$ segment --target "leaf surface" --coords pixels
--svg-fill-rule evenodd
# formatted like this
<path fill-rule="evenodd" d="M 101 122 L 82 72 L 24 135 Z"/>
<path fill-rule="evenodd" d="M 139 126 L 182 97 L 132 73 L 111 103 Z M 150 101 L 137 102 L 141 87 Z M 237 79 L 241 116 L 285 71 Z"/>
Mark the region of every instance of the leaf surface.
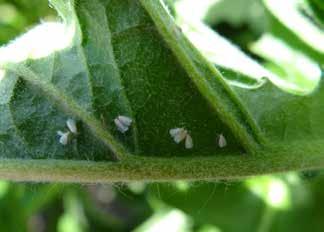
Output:
<path fill-rule="evenodd" d="M 170 41 L 159 34 L 163 25 L 156 26 L 161 16 L 154 13 L 160 11 L 170 18 L 162 23 L 172 25 L 172 20 L 158 3 L 143 1 L 144 9 L 138 1 L 58 1 L 51 1 L 62 18 L 62 23 L 48 23 L 37 27 L 1 50 L 5 74 L 1 78 L 3 117 L 4 121 L 1 133 L 1 147 L 3 157 L 17 157 L 101 160 L 118 159 L 131 153 L 136 154 L 167 156 L 173 155 L 216 154 L 221 152 L 215 140 L 218 134 L 222 133 L 226 135 L 229 144 L 228 151 L 244 148 L 251 151 L 258 145 L 257 129 L 235 95 L 223 80 L 220 74 L 204 60 L 186 40 L 180 32 Z M 194 140 L 194 149 L 189 150 L 175 143 L 169 135 L 169 129 L 183 127 L 187 129 Z M 68 132 L 66 121 L 70 118 L 76 120 L 79 133 L 65 146 L 59 143 L 58 131 Z M 120 114 L 134 119 L 129 131 L 122 135 L 113 122 Z M 172 44 L 181 44 L 177 51 L 172 51 Z M 174 26 L 166 33 L 171 33 L 178 29 Z M 47 30 L 55 30 L 56 34 L 46 34 Z M 35 38 L 41 44 L 34 44 Z M 153 20 L 147 11 L 152 13 Z M 185 56 L 182 61 L 179 56 Z"/>
<path fill-rule="evenodd" d="M 49 159 L 59 159 L 51 167 L 55 168 L 54 179 L 69 176 L 69 180 L 83 181 L 96 179 L 127 180 L 142 178 L 149 180 L 168 178 L 210 179 L 215 175 L 222 177 L 227 175 L 231 178 L 268 171 L 277 171 L 287 167 L 295 168 L 316 167 L 321 164 L 319 151 L 324 145 L 322 139 L 324 129 L 321 116 L 323 90 L 319 81 L 321 58 L 307 58 L 316 70 L 313 76 L 305 76 L 305 72 L 298 70 L 295 62 L 289 63 L 288 70 L 297 70 L 285 76 L 275 71 L 276 64 L 281 68 L 287 64 L 266 51 L 263 39 L 254 45 L 254 51 L 267 60 L 268 69 L 254 61 L 224 39 L 210 31 L 206 26 L 193 21 L 188 23 L 194 33 L 190 34 L 180 29 L 162 2 L 153 0 L 123 1 L 112 0 L 76 1 L 51 0 L 53 5 L 61 17 L 62 22 L 41 24 L 0 50 L 0 62 L 2 69 L 0 75 L 0 149 L 2 158 Z M 193 149 L 186 149 L 184 142 L 177 144 L 170 135 L 170 129 L 185 128 L 193 140 Z M 72 133 L 66 124 L 69 119 L 76 120 L 78 132 L 68 139 L 66 145 L 61 144 L 58 131 Z M 133 120 L 127 133 L 121 133 L 113 121 L 119 116 L 127 116 Z M 208 37 L 222 45 L 208 48 L 201 46 Z M 217 140 L 220 133 L 225 136 L 228 145 L 221 149 Z M 9 171 L 18 164 L 15 160 L 2 163 Z M 220 55 L 227 53 L 238 61 L 222 60 Z M 68 159 L 86 161 L 63 164 L 60 160 Z M 284 43 L 294 58 L 299 53 Z M 34 175 L 34 162 L 24 162 L 31 166 L 30 175 Z M 285 167 L 285 162 L 293 158 L 294 162 Z M 46 169 L 42 169 L 44 179 L 48 179 Z M 207 37 L 202 41 L 197 32 Z M 290 155 L 296 152 L 303 155 L 296 157 Z M 314 158 L 306 159 L 306 152 Z M 118 163 L 91 161 L 114 161 Z M 277 41 L 271 37 L 270 42 Z M 292 77 L 297 73 L 298 79 Z M 215 63 L 222 73 L 211 62 Z"/>
<path fill-rule="evenodd" d="M 296 48 L 303 51 L 303 52 L 311 57 L 316 60 L 318 60 L 321 65 L 324 63 L 324 43 L 320 42 L 324 40 L 324 33 L 322 28 L 317 25 L 310 19 L 305 16 L 301 10 L 303 5 L 299 1 L 295 0 L 283 1 L 279 1 L 263 0 L 263 2 L 270 15 L 270 22 L 271 32 L 276 35 L 282 38 Z"/>

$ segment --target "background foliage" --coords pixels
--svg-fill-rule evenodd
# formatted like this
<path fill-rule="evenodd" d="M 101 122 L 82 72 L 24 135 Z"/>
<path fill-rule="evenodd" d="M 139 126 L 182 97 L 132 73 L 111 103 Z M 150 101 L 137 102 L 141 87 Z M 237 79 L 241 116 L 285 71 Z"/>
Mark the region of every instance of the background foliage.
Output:
<path fill-rule="evenodd" d="M 203 182 L 189 183 L 183 182 L 152 184 L 137 183 L 109 185 L 74 185 L 52 184 L 36 184 L 0 182 L 0 231 L 127 231 L 131 230 L 140 231 L 195 231 L 203 232 L 230 231 L 323 231 L 324 223 L 322 219 L 324 200 L 324 175 L 320 172 L 306 172 L 251 178 L 241 182 L 231 182 L 209 183 Z M 233 0 L 224 0 L 211 9 L 205 21 L 220 34 L 226 37 L 248 54 L 263 63 L 274 71 L 280 73 L 289 72 L 296 67 L 277 64 L 276 60 L 263 57 L 259 54 L 254 52 L 250 45 L 255 42 L 264 34 L 277 28 L 273 20 L 260 1 L 256 0 L 245 0 L 238 3 Z M 51 20 L 56 17 L 45 0 L 0 0 L 0 44 L 4 44 L 41 20 Z M 319 27 L 323 28 L 324 4 L 319 0 L 310 0 L 304 3 L 303 12 L 309 16 Z"/>

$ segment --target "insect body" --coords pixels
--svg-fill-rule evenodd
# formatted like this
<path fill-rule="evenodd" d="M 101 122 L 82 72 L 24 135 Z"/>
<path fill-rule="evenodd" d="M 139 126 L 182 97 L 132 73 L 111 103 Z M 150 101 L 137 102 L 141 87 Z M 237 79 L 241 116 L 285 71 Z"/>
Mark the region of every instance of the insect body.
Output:
<path fill-rule="evenodd" d="M 76 135 L 78 131 L 77 132 L 77 128 L 75 120 L 71 119 L 68 119 L 66 122 L 66 123 L 68 130 L 67 132 L 57 131 L 57 134 L 60 136 L 59 141 L 62 145 L 66 145 L 73 139 L 73 135 Z"/>
<path fill-rule="evenodd" d="M 223 134 L 220 134 L 217 138 L 217 143 L 220 148 L 225 148 L 223 147 L 227 146 L 227 142 L 226 139 Z"/>
<path fill-rule="evenodd" d="M 68 128 L 73 134 L 77 134 L 77 128 L 75 120 L 71 119 L 68 119 L 66 123 Z"/>
<path fill-rule="evenodd" d="M 185 148 L 188 149 L 192 149 L 193 147 L 193 140 L 192 138 L 186 129 L 182 128 L 173 128 L 175 129 L 170 129 L 169 133 L 173 139 L 177 144 L 184 140 L 185 140 Z"/>
<path fill-rule="evenodd" d="M 62 145 L 66 145 L 68 144 L 70 140 L 71 134 L 70 132 L 65 132 L 59 131 L 56 133 L 60 136 L 59 141 Z"/>
<path fill-rule="evenodd" d="M 132 119 L 126 116 L 123 116 L 122 115 L 118 116 L 118 117 L 114 119 L 114 122 L 118 130 L 122 133 L 124 133 L 129 130 L 129 128 L 132 122 Z"/>
<path fill-rule="evenodd" d="M 192 149 L 193 147 L 193 141 L 192 137 L 188 134 L 187 134 L 185 142 L 185 148 L 188 149 Z"/>

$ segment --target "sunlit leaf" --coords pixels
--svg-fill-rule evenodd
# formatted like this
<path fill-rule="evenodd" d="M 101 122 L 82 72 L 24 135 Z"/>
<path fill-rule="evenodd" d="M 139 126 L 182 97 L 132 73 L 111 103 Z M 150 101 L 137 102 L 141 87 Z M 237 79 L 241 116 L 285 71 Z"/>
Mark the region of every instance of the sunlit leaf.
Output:
<path fill-rule="evenodd" d="M 320 41 L 324 41 L 324 31 L 314 23 L 302 13 L 300 4 L 302 4 L 302 1 L 295 0 L 279 1 L 263 0 L 264 3 L 269 12 L 272 17 L 271 24 L 271 31 L 275 34 L 282 38 L 295 47 L 302 50 L 306 54 L 314 58 L 318 63 L 323 64 L 324 62 L 324 43 Z"/>

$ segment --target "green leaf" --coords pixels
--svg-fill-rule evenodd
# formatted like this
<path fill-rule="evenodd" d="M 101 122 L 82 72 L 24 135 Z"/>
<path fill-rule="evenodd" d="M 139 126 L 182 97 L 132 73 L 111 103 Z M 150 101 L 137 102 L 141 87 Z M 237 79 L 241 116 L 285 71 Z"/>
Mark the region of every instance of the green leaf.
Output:
<path fill-rule="evenodd" d="M 192 47 L 181 34 L 174 37 L 173 30 L 165 31 L 163 36 L 171 36 L 174 41 L 178 40 L 179 44 L 172 42 L 171 49 L 177 49 L 177 56 L 182 56 L 179 63 L 162 39 L 149 16 L 138 3 L 122 2 L 78 1 L 75 5 L 71 2 L 53 1 L 53 5 L 57 8 L 65 24 L 45 24 L 36 28 L 7 47 L 3 48 L 3 63 L 6 73 L 1 82 L 3 94 L 2 106 L 7 125 L 2 131 L 3 142 L 1 147 L 4 157 L 64 158 L 99 160 L 109 160 L 109 148 L 118 160 L 129 153 L 152 155 L 181 155 L 197 153 L 206 154 L 217 151 L 215 140 L 217 133 L 227 134 L 230 145 L 228 149 L 238 150 L 237 143 L 231 133 L 230 129 L 248 151 L 253 151 L 258 144 L 257 130 L 239 101 L 214 68 L 207 63 L 197 52 L 187 50 Z M 173 142 L 169 135 L 169 130 L 176 127 L 186 127 L 196 143 L 193 151 L 186 150 Z M 69 117 L 77 120 L 80 132 L 66 147 L 59 143 L 56 132 L 66 130 L 65 122 Z M 124 135 L 117 131 L 113 121 L 119 114 L 134 118 L 131 130 Z M 158 3 L 145 2 L 144 5 L 149 12 L 165 10 Z M 51 45 L 47 42 L 53 35 L 56 42 Z M 56 29 L 55 34 L 48 35 L 44 32 Z M 15 144 L 8 150 L 7 145 L 9 140 Z M 24 51 L 19 51 L 18 57 L 13 56 L 22 46 Z M 36 46 L 30 43 L 36 40 L 41 43 Z M 159 15 L 153 15 L 156 21 L 161 20 Z M 172 22 L 170 17 L 164 24 Z M 17 59 L 21 62 L 13 64 Z"/>
<path fill-rule="evenodd" d="M 248 56 L 235 45 L 201 22 L 207 14 L 209 8 L 213 9 L 213 1 L 209 1 L 208 4 L 202 4 L 200 8 L 195 9 L 196 16 L 192 17 L 193 12 L 186 10 L 192 1 L 188 0 L 183 0 L 175 3 L 177 21 L 190 41 L 198 48 L 209 61 L 214 63 L 219 68 L 226 79 L 231 85 L 246 88 L 256 88 L 264 83 L 266 78 L 283 90 L 296 94 L 305 95 L 311 93 L 316 87 L 321 75 L 320 67 L 316 63 L 300 52 L 296 51 L 292 48 L 269 35 L 265 34 L 261 40 L 252 46 L 252 51 L 263 58 L 279 66 L 281 72 L 263 66 Z"/>
<path fill-rule="evenodd" d="M 323 1 L 319 0 L 307 0 L 307 2 L 310 8 L 313 13 L 314 18 L 315 16 L 315 21 L 320 24 L 321 24 L 322 28 L 324 27 L 324 5 Z"/>
<path fill-rule="evenodd" d="M 213 1 L 206 1 L 204 8 L 206 12 L 203 17 L 204 21 L 209 25 L 215 26 L 219 23 L 225 22 L 230 24 L 235 27 L 239 27 L 244 25 L 248 25 L 252 30 L 258 33 L 264 32 L 267 27 L 267 18 L 264 17 L 265 10 L 260 0 L 243 0 L 239 1 L 231 0 L 215 0 Z M 189 0 L 182 0 L 183 4 L 190 6 Z M 194 12 L 198 12 L 196 7 L 192 8 Z M 206 7 L 208 2 L 209 7 Z"/>
<path fill-rule="evenodd" d="M 101 0 L 88 1 L 82 0 L 75 1 L 51 0 L 63 22 L 41 24 L 0 50 L 1 73 L 0 78 L 0 154 L 3 159 L 0 163 L 0 175 L 10 179 L 75 181 L 82 182 L 145 180 L 235 178 L 250 175 L 295 169 L 316 168 L 323 166 L 323 157 L 320 152 L 324 146 L 321 140 L 323 133 L 320 107 L 323 91 L 319 88 L 308 96 L 299 96 L 288 93 L 269 83 L 265 83 L 262 77 L 274 75 L 226 42 L 221 43 L 226 48 L 231 48 L 231 56 L 239 57 L 240 63 L 230 62 L 230 69 L 221 69 L 226 76 L 237 75 L 236 84 L 230 85 L 235 81 L 227 81 L 213 65 L 189 41 L 160 1 L 146 0 L 133 1 Z M 168 133 L 171 128 L 185 127 L 193 139 L 193 149 L 185 149 L 184 143 L 176 144 Z M 67 122 L 70 118 L 76 120 L 78 133 L 70 132 L 66 145 L 61 143 L 56 131 L 68 132 Z M 132 123 L 127 133 L 120 133 L 113 120 L 121 115 L 131 117 Z M 219 133 L 225 134 L 227 145 L 224 149 L 220 148 L 216 140 Z M 310 111 L 306 112 L 297 106 L 308 106 Z M 313 81 L 305 90 L 314 89 Z M 288 78 L 285 83 L 293 82 Z"/>
<path fill-rule="evenodd" d="M 318 86 L 321 76 L 321 70 L 318 64 L 302 53 L 300 51 L 296 50 L 288 45 L 282 40 L 273 36 L 268 34 L 264 34 L 260 39 L 251 46 L 251 50 L 256 54 L 268 61 L 265 65 L 271 70 L 279 76 L 284 82 L 282 83 L 273 81 L 278 85 L 289 92 L 289 88 L 293 89 L 295 88 L 297 93 L 301 93 L 308 94 L 314 91 L 314 89 Z"/>
<path fill-rule="evenodd" d="M 200 224 L 211 224 L 223 231 L 252 231 L 256 227 L 262 216 L 262 213 L 265 207 L 262 199 L 255 195 L 246 187 L 244 183 L 233 183 L 229 185 L 225 183 L 190 183 L 187 189 L 180 188 L 175 184 L 159 184 L 158 187 L 159 188 L 158 193 L 155 187 L 150 185 L 150 196 L 157 201 L 161 201 L 172 207 L 179 209 L 194 219 L 195 223 Z M 248 207 L 249 209 L 249 213 L 243 213 Z M 236 223 L 232 223 L 234 218 Z"/>
<path fill-rule="evenodd" d="M 180 24 L 187 29 L 185 32 L 188 37 L 210 61 L 230 71 L 224 72 L 225 77 L 230 78 L 229 82 L 240 95 L 240 99 L 244 102 L 271 143 L 275 146 L 281 145 L 287 149 L 295 149 L 296 141 L 308 143 L 312 142 L 314 146 L 323 146 L 321 140 L 323 129 L 320 115 L 323 105 L 321 102 L 322 97 L 321 83 L 319 83 L 321 75 L 321 69 L 317 64 L 299 51 L 292 48 L 283 42 L 269 35 L 264 35 L 258 42 L 253 45 L 252 50 L 264 58 L 272 62 L 271 69 L 277 72 L 280 67 L 278 75 L 268 71 L 260 65 L 251 59 L 233 45 L 220 36 L 209 29 L 203 24 L 197 20 L 189 20 L 182 8 L 178 8 L 178 13 L 180 16 Z M 234 81 L 231 77 L 237 73 L 243 75 L 251 80 L 257 80 L 260 84 L 253 88 L 248 88 L 242 84 L 247 82 L 241 75 Z M 308 94 L 308 97 L 296 96 L 295 93 L 302 94 Z M 267 77 L 268 82 L 264 82 L 260 77 Z"/>
<path fill-rule="evenodd" d="M 297 0 L 283 1 L 279 1 L 263 0 L 263 2 L 268 11 L 271 16 L 271 32 L 278 36 L 278 37 L 282 37 L 285 41 L 301 51 L 315 59 L 319 64 L 323 65 L 324 61 L 324 46 L 322 42 L 320 42 L 324 40 L 324 33 L 322 29 L 315 24 L 301 12 L 302 4 Z"/>
<path fill-rule="evenodd" d="M 191 231 L 190 228 L 190 220 L 181 211 L 174 209 L 168 209 L 162 208 L 141 225 L 134 230 L 134 232 L 152 232 L 157 231 L 161 228 L 167 228 L 171 226 L 172 226 L 173 230 L 179 232 Z M 171 220 L 172 221 L 172 225 L 170 225 Z"/>
<path fill-rule="evenodd" d="M 83 207 L 75 192 L 71 192 L 65 195 L 64 196 L 64 213 L 60 218 L 57 225 L 58 229 L 59 232 L 68 232 L 70 231 L 75 232 L 79 232 L 88 231 L 88 224 L 87 219 L 85 216 Z"/>
<path fill-rule="evenodd" d="M 321 187 L 323 183 L 323 178 L 321 177 L 310 180 L 306 180 L 296 173 L 290 173 L 283 176 L 273 175 L 250 178 L 243 182 L 220 183 L 200 182 L 196 182 L 190 183 L 186 182 L 163 184 L 153 184 L 148 187 L 149 199 L 156 204 L 172 207 L 183 212 L 191 218 L 195 225 L 212 225 L 220 231 L 285 231 L 289 230 L 300 231 L 308 231 L 310 220 L 316 231 L 321 231 L 323 222 L 319 217 L 322 215 L 323 209 L 319 203 L 323 201 L 323 191 Z"/>

